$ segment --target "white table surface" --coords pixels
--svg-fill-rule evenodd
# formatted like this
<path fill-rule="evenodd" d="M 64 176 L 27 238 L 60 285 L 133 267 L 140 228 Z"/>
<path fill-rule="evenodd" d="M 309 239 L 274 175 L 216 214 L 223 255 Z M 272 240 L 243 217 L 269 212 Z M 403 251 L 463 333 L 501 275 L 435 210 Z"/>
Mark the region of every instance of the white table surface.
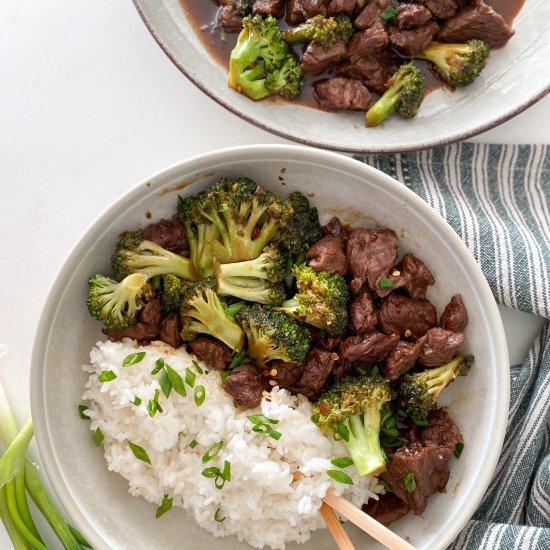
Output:
<path fill-rule="evenodd" d="M 0 343 L 6 343 L 10 353 L 0 361 L 0 375 L 17 419 L 22 424 L 30 412 L 29 385 L 31 347 L 41 306 L 60 265 L 81 234 L 110 202 L 152 173 L 189 156 L 224 147 L 260 143 L 286 143 L 282 140 L 244 122 L 201 93 L 168 60 L 146 30 L 131 1 L 83 0 L 62 1 L 0 0 L 0 166 L 2 195 L 0 201 Z M 545 98 L 516 118 L 472 140 L 480 142 L 509 143 L 550 143 L 550 97 Z M 513 363 L 522 361 L 543 319 L 501 308 Z M 0 524 L 0 549 L 10 549 L 10 540 Z"/>

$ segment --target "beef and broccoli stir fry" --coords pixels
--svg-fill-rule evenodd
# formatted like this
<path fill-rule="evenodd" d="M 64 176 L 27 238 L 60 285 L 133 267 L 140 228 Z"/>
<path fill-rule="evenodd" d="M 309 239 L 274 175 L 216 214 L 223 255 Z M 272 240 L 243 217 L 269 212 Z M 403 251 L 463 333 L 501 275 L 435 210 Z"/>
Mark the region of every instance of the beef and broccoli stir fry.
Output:
<path fill-rule="evenodd" d="M 228 85 L 255 101 L 274 95 L 290 99 L 312 96 L 315 104 L 325 110 L 365 111 L 367 127 L 376 126 L 395 112 L 403 118 L 413 118 L 430 87 L 436 87 L 435 82 L 453 89 L 471 84 L 478 76 L 488 61 L 491 49 L 503 47 L 515 32 L 511 29 L 510 4 L 518 11 L 524 0 L 508 0 L 493 7 L 490 0 L 270 0 L 212 0 L 210 11 L 189 0 L 182 0 L 182 5 L 200 27 L 202 36 L 209 27 L 217 39 L 210 39 L 210 45 L 222 51 L 223 62 L 229 69 Z M 508 21 L 498 12 L 505 8 Z M 426 76 L 433 85 L 426 87 Z"/>
<path fill-rule="evenodd" d="M 393 229 L 348 227 L 335 217 L 321 227 L 316 209 L 302 193 L 294 192 L 285 200 L 245 178 L 224 178 L 196 196 L 179 198 L 174 218 L 121 234 L 111 258 L 112 276 L 94 275 L 89 279 L 88 312 L 104 324 L 104 333 L 114 339 L 130 338 L 143 342 L 159 339 L 174 347 L 184 346 L 213 371 L 219 371 L 224 389 L 239 407 L 256 407 L 275 386 L 309 398 L 314 409 L 312 419 L 327 436 L 341 439 L 360 475 L 379 475 L 386 486 L 388 503 L 382 501 L 370 512 L 386 521 L 412 509 L 418 515 L 425 509 L 427 496 L 445 487 L 449 474 L 447 460 L 462 449 L 462 436 L 446 412 L 437 408 L 437 397 L 458 376 L 467 375 L 474 358 L 460 353 L 468 318 L 460 293 L 453 296 L 440 316 L 425 294 L 436 281 L 424 262 L 410 253 L 398 258 L 399 239 Z"/>

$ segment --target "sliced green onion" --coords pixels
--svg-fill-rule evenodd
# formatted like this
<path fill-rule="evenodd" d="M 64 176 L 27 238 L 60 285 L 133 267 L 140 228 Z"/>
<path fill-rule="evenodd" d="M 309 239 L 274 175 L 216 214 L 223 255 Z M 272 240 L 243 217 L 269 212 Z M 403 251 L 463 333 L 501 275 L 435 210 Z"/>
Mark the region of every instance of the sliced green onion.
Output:
<path fill-rule="evenodd" d="M 84 419 L 89 420 L 90 418 L 84 411 L 88 410 L 88 406 L 81 404 L 79 406 L 78 404 L 79 415 L 81 419 Z"/>
<path fill-rule="evenodd" d="M 165 362 L 164 364 L 164 360 L 161 356 L 155 363 L 155 366 L 151 372 L 151 375 L 155 375 L 163 369 Z"/>
<path fill-rule="evenodd" d="M 272 438 L 276 440 L 278 440 L 280 439 L 282 435 L 281 432 L 271 429 L 268 435 Z"/>
<path fill-rule="evenodd" d="M 230 468 L 231 466 L 230 462 L 226 460 L 224 460 L 224 464 L 223 475 L 224 480 L 229 481 L 231 480 Z"/>
<path fill-rule="evenodd" d="M 167 373 L 168 377 L 173 388 L 177 393 L 184 397 L 186 396 L 186 391 L 184 386 L 184 382 L 181 376 L 169 365 L 165 363 L 165 369 Z"/>
<path fill-rule="evenodd" d="M 130 403 L 136 406 L 138 406 L 142 403 L 142 399 L 140 397 L 136 396 L 134 396 L 134 400 L 132 401 L 130 401 Z"/>
<path fill-rule="evenodd" d="M 189 447 L 192 449 L 194 449 L 198 444 L 197 440 L 194 439 L 190 442 Z"/>
<path fill-rule="evenodd" d="M 220 376 L 222 384 L 224 384 L 228 377 L 230 376 L 231 372 L 230 370 L 225 370 L 220 373 Z"/>
<path fill-rule="evenodd" d="M 380 19 L 385 23 L 387 23 L 391 20 L 395 18 L 397 16 L 398 12 L 396 8 L 392 6 L 390 6 L 381 11 L 379 14 Z"/>
<path fill-rule="evenodd" d="M 220 475 L 220 469 L 217 467 L 208 467 L 210 468 L 205 468 L 201 473 L 201 475 L 207 478 L 214 478 Z"/>
<path fill-rule="evenodd" d="M 92 438 L 94 443 L 96 446 L 100 446 L 104 439 L 104 435 L 102 432 L 99 427 L 98 427 L 93 434 Z"/>
<path fill-rule="evenodd" d="M 246 354 L 246 350 L 242 349 L 238 354 L 234 354 L 232 360 L 227 368 L 229 370 L 231 370 L 240 365 L 251 361 L 250 356 L 249 358 Z"/>
<path fill-rule="evenodd" d="M 386 492 L 393 492 L 389 484 L 385 479 L 380 479 L 379 477 L 379 482 L 382 486 Z"/>
<path fill-rule="evenodd" d="M 219 441 L 219 442 L 211 446 L 205 453 L 202 458 L 202 462 L 203 464 L 208 462 L 212 460 L 215 456 L 217 456 L 223 446 L 223 441 Z"/>
<path fill-rule="evenodd" d="M 156 516 L 155 514 L 156 519 L 158 519 L 172 508 L 173 497 L 168 498 L 168 495 L 164 495 L 163 499 L 156 511 Z"/>
<path fill-rule="evenodd" d="M 416 482 L 415 477 L 413 472 L 408 472 L 404 480 L 404 486 L 408 493 L 413 493 L 416 489 Z"/>
<path fill-rule="evenodd" d="M 464 447 L 464 443 L 463 442 L 459 442 L 455 445 L 454 454 L 457 459 L 459 459 L 462 453 Z"/>
<path fill-rule="evenodd" d="M 146 451 L 140 446 L 130 441 L 128 441 L 128 445 L 134 456 L 138 459 L 151 465 L 151 461 Z"/>
<path fill-rule="evenodd" d="M 274 419 L 270 419 L 265 416 L 262 414 L 256 414 L 258 415 L 253 415 L 247 416 L 247 420 L 248 419 L 254 424 L 275 424 L 279 423 L 279 420 Z"/>
<path fill-rule="evenodd" d="M 117 378 L 117 375 L 111 370 L 106 370 L 101 373 L 98 377 L 99 382 L 106 382 L 111 381 Z"/>
<path fill-rule="evenodd" d="M 316 424 L 319 422 L 319 416 L 317 413 L 316 415 L 312 415 L 311 417 L 311 421 Z"/>
<path fill-rule="evenodd" d="M 336 481 L 342 483 L 346 484 L 353 485 L 353 481 L 351 477 L 347 474 L 344 472 L 337 470 L 327 470 L 327 475 Z"/>
<path fill-rule="evenodd" d="M 199 374 L 203 374 L 203 369 L 201 368 L 196 360 L 192 360 L 192 363 L 195 368 Z"/>
<path fill-rule="evenodd" d="M 228 306 L 226 307 L 225 308 L 225 314 L 233 318 L 237 315 L 244 306 L 246 302 L 242 300 Z"/>
<path fill-rule="evenodd" d="M 221 509 L 219 508 L 217 508 L 217 509 L 214 516 L 214 520 L 217 522 L 223 522 L 226 518 L 224 517 L 220 517 L 221 513 Z"/>
<path fill-rule="evenodd" d="M 146 352 L 142 351 L 143 352 L 139 352 L 126 356 L 122 362 L 122 367 L 127 367 L 138 363 L 142 361 L 146 355 Z"/>
<path fill-rule="evenodd" d="M 158 399 L 160 394 L 160 390 L 156 389 L 154 393 L 154 398 L 148 402 L 147 406 L 147 410 L 150 416 L 150 417 L 154 417 L 157 412 L 163 413 L 163 410 L 159 403 L 158 404 Z"/>
<path fill-rule="evenodd" d="M 252 427 L 252 431 L 256 433 L 264 434 L 268 434 L 271 430 L 272 429 L 269 425 L 265 424 L 257 424 Z"/>
<path fill-rule="evenodd" d="M 186 368 L 185 373 L 185 383 L 186 383 L 192 388 L 194 387 L 196 376 L 189 368 Z"/>
<path fill-rule="evenodd" d="M 159 384 L 165 397 L 168 399 L 172 389 L 172 385 L 170 380 L 166 369 L 163 369 L 160 377 Z"/>
<path fill-rule="evenodd" d="M 382 278 L 377 281 L 377 285 L 379 289 L 392 289 L 394 286 L 394 282 L 390 279 Z"/>
<path fill-rule="evenodd" d="M 331 460 L 331 463 L 336 466 L 340 468 L 345 468 L 350 466 L 353 464 L 353 460 L 349 457 L 339 457 Z"/>
<path fill-rule="evenodd" d="M 348 440 L 349 442 L 349 430 L 347 426 L 345 425 L 343 421 L 339 421 L 336 425 L 335 428 L 336 433 L 343 439 L 347 442 Z"/>
<path fill-rule="evenodd" d="M 197 406 L 201 406 L 203 403 L 205 399 L 206 395 L 206 391 L 204 386 L 200 385 L 195 388 L 194 393 L 194 400 Z"/>

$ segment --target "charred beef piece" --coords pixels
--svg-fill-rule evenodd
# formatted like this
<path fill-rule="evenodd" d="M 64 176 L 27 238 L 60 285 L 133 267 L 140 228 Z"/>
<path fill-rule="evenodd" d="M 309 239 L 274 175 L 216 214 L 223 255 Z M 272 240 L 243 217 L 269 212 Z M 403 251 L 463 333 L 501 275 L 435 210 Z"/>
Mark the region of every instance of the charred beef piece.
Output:
<path fill-rule="evenodd" d="M 391 273 L 389 277 L 393 284 L 393 288 L 381 290 L 378 295 L 384 296 L 397 289 L 401 288 L 405 290 L 412 298 L 419 299 L 425 298 L 427 287 L 435 284 L 435 280 L 429 269 L 425 265 L 422 261 L 410 254 L 407 253 Z"/>
<path fill-rule="evenodd" d="M 380 20 L 379 15 L 380 11 L 390 6 L 392 2 L 389 0 L 370 0 L 354 20 L 354 27 L 360 30 L 368 28 L 376 22 Z"/>
<path fill-rule="evenodd" d="M 295 385 L 301 377 L 304 371 L 304 367 L 292 362 L 285 362 L 281 360 L 274 360 L 269 363 L 268 367 L 270 371 L 270 377 L 278 382 L 279 386 L 287 389 Z"/>
<path fill-rule="evenodd" d="M 200 336 L 188 343 L 193 353 L 196 355 L 199 360 L 215 370 L 223 371 L 230 363 L 232 359 L 232 351 L 228 346 L 219 340 L 204 336 Z"/>
<path fill-rule="evenodd" d="M 427 331 L 437 326 L 437 311 L 434 305 L 427 300 L 417 300 L 395 293 L 391 293 L 388 297 L 384 299 L 378 313 L 378 323 L 384 333 L 389 334 L 396 334 L 403 338 L 412 338 L 417 339 L 427 333 Z"/>
<path fill-rule="evenodd" d="M 262 379 L 254 365 L 250 364 L 244 364 L 234 368 L 223 384 L 224 389 L 234 400 L 236 406 L 249 408 L 258 406 L 261 401 L 263 391 L 267 391 L 269 387 L 264 379 Z"/>
<path fill-rule="evenodd" d="M 354 11 L 356 4 L 356 0 L 330 0 L 328 7 L 328 14 L 332 15 L 333 14 L 350 14 Z"/>
<path fill-rule="evenodd" d="M 380 495 L 378 500 L 371 498 L 362 508 L 364 512 L 368 514 L 379 522 L 386 526 L 406 515 L 409 511 L 410 507 L 398 497 L 394 494 L 389 492 L 383 495 Z"/>
<path fill-rule="evenodd" d="M 393 492 L 413 510 L 416 515 L 421 515 L 426 508 L 427 500 L 433 493 L 443 491 L 449 478 L 449 471 L 447 465 L 448 460 L 453 454 L 453 449 L 442 447 L 434 443 L 413 443 L 397 450 L 387 465 L 387 470 L 379 476 L 388 482 Z M 406 488 L 406 479 L 410 478 L 413 474 L 417 489 L 409 493 Z"/>
<path fill-rule="evenodd" d="M 399 341 L 399 336 L 395 334 L 389 336 L 378 332 L 370 332 L 372 333 L 352 336 L 345 339 L 339 346 L 339 355 L 341 360 L 351 363 L 359 361 L 369 363 L 376 363 L 385 360 Z"/>
<path fill-rule="evenodd" d="M 428 416 L 428 425 L 422 429 L 419 436 L 421 444 L 433 443 L 451 450 L 454 452 L 455 448 L 458 443 L 463 443 L 463 438 L 459 429 L 444 409 L 433 409 Z"/>
<path fill-rule="evenodd" d="M 399 5 L 396 20 L 397 26 L 399 30 L 409 30 L 423 25 L 432 19 L 432 14 L 429 9 L 428 9 L 422 5 L 409 3 L 403 3 Z"/>
<path fill-rule="evenodd" d="M 468 315 L 460 294 L 455 294 L 445 308 L 440 318 L 439 326 L 444 329 L 453 332 L 462 332 L 468 323 Z"/>
<path fill-rule="evenodd" d="M 162 319 L 162 315 L 160 299 L 155 298 L 146 303 L 146 304 L 140 312 L 139 317 L 140 322 L 153 327 L 159 327 L 160 323 Z"/>
<path fill-rule="evenodd" d="M 336 42 L 332 47 L 325 49 L 324 45 L 319 41 L 314 40 L 308 44 L 301 61 L 301 67 L 304 74 L 313 75 L 319 75 L 331 69 L 341 60 L 345 58 L 346 54 L 346 47 L 343 41 Z"/>
<path fill-rule="evenodd" d="M 290 25 L 294 26 L 314 16 L 319 15 L 326 16 L 327 12 L 328 2 L 327 0 L 288 0 L 286 8 L 286 22 Z"/>
<path fill-rule="evenodd" d="M 388 88 L 387 82 L 393 75 L 397 69 L 399 64 L 398 59 L 395 54 L 388 49 L 384 49 L 377 53 L 366 56 L 356 57 L 351 58 L 348 63 L 342 65 L 336 69 L 336 75 L 351 78 L 361 79 L 369 89 L 379 94 L 383 94 Z"/>
<path fill-rule="evenodd" d="M 397 251 L 399 244 L 396 234 L 391 229 L 374 229 L 356 228 L 351 233 L 347 245 L 347 253 L 349 269 L 352 279 L 350 286 L 353 293 L 358 293 L 366 280 L 370 289 L 374 292 L 380 291 L 376 284 L 377 280 L 388 276 L 397 258 Z"/>
<path fill-rule="evenodd" d="M 349 317 L 351 329 L 357 334 L 362 334 L 372 332 L 377 324 L 377 307 L 371 294 L 368 290 L 363 289 L 355 296 L 350 305 Z"/>
<path fill-rule="evenodd" d="M 369 55 L 377 52 L 388 45 L 388 36 L 384 26 L 380 20 L 374 23 L 369 27 L 359 32 L 355 33 L 348 43 L 347 46 L 347 51 L 348 57 Z"/>
<path fill-rule="evenodd" d="M 418 357 L 418 362 L 427 367 L 436 367 L 444 364 L 450 361 L 456 352 L 462 344 L 464 340 L 464 335 L 459 332 L 452 332 L 441 328 L 438 327 L 429 329 L 426 333 L 421 351 Z"/>
<path fill-rule="evenodd" d="M 390 44 L 406 55 L 413 55 L 422 51 L 433 38 L 439 27 L 436 22 L 431 21 L 420 26 L 406 30 L 400 30 L 396 25 L 388 25 L 387 29 L 389 37 Z"/>
<path fill-rule="evenodd" d="M 418 3 L 426 7 L 436 18 L 443 19 L 449 19 L 453 17 L 456 13 L 458 9 L 458 4 L 457 0 L 417 0 Z"/>
<path fill-rule="evenodd" d="M 160 301 L 157 297 L 148 302 L 139 313 L 139 321 L 132 326 L 124 329 L 103 329 L 104 334 L 116 340 L 120 340 L 123 338 L 130 338 L 141 342 L 150 341 L 158 337 L 160 332 L 160 325 L 162 317 Z"/>
<path fill-rule="evenodd" d="M 506 23 L 502 17 L 489 6 L 483 2 L 476 2 L 478 3 L 463 8 L 451 19 L 446 21 L 436 36 L 436 40 L 443 42 L 454 43 L 463 43 L 471 39 L 478 39 L 482 40 L 488 44 L 490 48 L 497 48 L 505 45 L 514 33 L 513 29 Z"/>
<path fill-rule="evenodd" d="M 343 225 L 338 217 L 333 217 L 326 225 L 321 227 L 321 229 L 324 235 L 334 235 L 342 239 L 343 243 L 347 242 L 349 234 L 349 230 Z"/>
<path fill-rule="evenodd" d="M 171 313 L 161 321 L 160 326 L 159 338 L 164 342 L 170 345 L 175 348 L 178 348 L 180 344 L 179 315 L 176 313 Z"/>
<path fill-rule="evenodd" d="M 185 232 L 185 228 L 182 222 L 178 220 L 172 220 L 162 219 L 157 223 L 151 224 L 144 229 L 143 233 L 144 239 L 154 242 L 160 246 L 172 252 L 177 253 L 183 250 L 186 241 Z"/>
<path fill-rule="evenodd" d="M 285 0 L 254 0 L 252 10 L 253 14 L 266 15 L 271 15 L 276 18 L 279 18 L 283 15 L 285 6 Z"/>
<path fill-rule="evenodd" d="M 235 8 L 233 4 L 226 4 L 228 5 L 221 6 L 217 14 L 217 24 L 223 29 L 228 32 L 240 32 L 242 28 L 242 23 L 243 17 L 239 15 L 235 12 Z"/>
<path fill-rule="evenodd" d="M 309 399 L 313 401 L 319 396 L 335 365 L 338 356 L 333 352 L 317 347 L 313 347 L 309 352 L 306 361 L 303 373 L 298 382 L 294 386 L 287 388 L 293 393 L 301 393 Z"/>
<path fill-rule="evenodd" d="M 363 111 L 367 110 L 373 101 L 370 92 L 366 86 L 357 80 L 338 77 L 323 79 L 313 82 L 314 92 L 314 96 L 318 103 L 323 109 L 332 110 L 358 110 Z"/>
<path fill-rule="evenodd" d="M 423 345 L 423 340 L 421 339 L 416 342 L 399 341 L 387 359 L 382 371 L 383 376 L 391 381 L 396 381 L 402 374 L 413 366 L 417 359 Z"/>
<path fill-rule="evenodd" d="M 325 235 L 311 246 L 306 254 L 306 258 L 308 265 L 317 271 L 324 271 L 341 275 L 345 274 L 347 270 L 347 262 L 346 255 L 344 251 L 344 243 L 341 238 L 334 235 Z"/>

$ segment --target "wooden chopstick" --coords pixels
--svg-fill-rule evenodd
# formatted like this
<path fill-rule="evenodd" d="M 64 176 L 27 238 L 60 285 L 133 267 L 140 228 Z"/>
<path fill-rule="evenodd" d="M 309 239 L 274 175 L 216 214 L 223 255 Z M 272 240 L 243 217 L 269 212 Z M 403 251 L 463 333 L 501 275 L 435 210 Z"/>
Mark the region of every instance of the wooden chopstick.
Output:
<path fill-rule="evenodd" d="M 327 526 L 340 550 L 355 550 L 355 548 L 349 537 L 343 527 L 337 515 L 329 505 L 323 502 L 320 511 L 323 518 Z"/>
<path fill-rule="evenodd" d="M 330 490 L 325 494 L 324 503 L 343 516 L 391 550 L 415 550 L 414 546 L 409 543 L 344 498 L 336 495 Z"/>

